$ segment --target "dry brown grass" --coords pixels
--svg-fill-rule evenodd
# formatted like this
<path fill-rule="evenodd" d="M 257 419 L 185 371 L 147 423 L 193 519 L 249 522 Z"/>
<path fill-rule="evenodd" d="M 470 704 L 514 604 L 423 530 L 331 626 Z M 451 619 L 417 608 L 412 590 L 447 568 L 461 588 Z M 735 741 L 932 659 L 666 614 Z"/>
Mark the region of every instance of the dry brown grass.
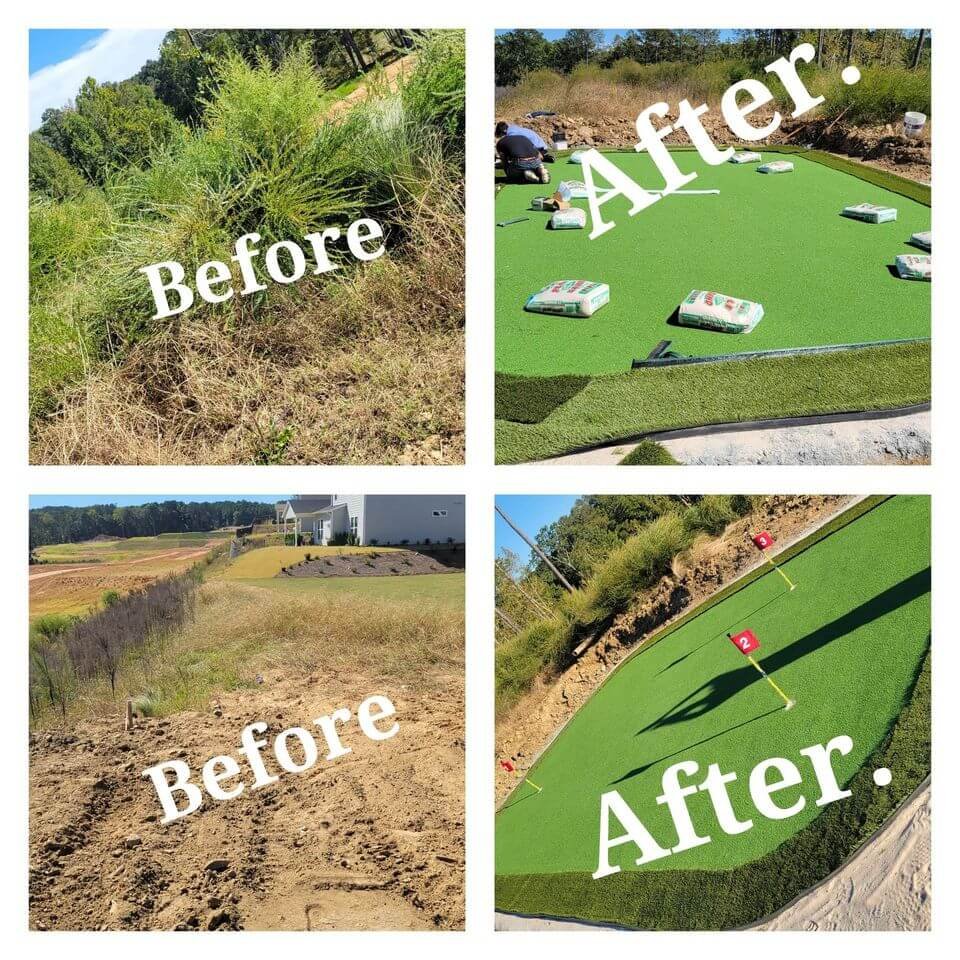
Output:
<path fill-rule="evenodd" d="M 32 424 L 31 463 L 108 464 L 351 463 L 461 463 L 464 456 L 464 259 L 461 197 L 446 193 L 409 209 L 402 246 L 350 277 L 329 285 L 290 291 L 271 308 L 269 320 L 253 320 L 239 312 L 229 328 L 187 318 L 134 348 L 120 364 L 95 367 L 53 414 Z"/>
<path fill-rule="evenodd" d="M 464 613 L 442 603 L 376 601 L 351 594 L 342 598 L 328 594 L 314 598 L 221 580 L 205 582 L 199 589 L 195 620 L 181 632 L 146 644 L 128 656 L 120 669 L 115 694 L 106 677 L 81 682 L 70 705 L 68 720 L 117 715 L 126 698 L 134 698 L 137 708 L 154 716 L 189 709 L 203 709 L 216 693 L 254 685 L 257 675 L 305 676 L 314 671 L 339 671 L 367 678 L 390 678 L 404 682 L 442 686 L 444 676 L 464 669 Z M 59 716 L 48 710 L 36 721 L 39 727 L 60 723 Z"/>
<path fill-rule="evenodd" d="M 526 77 L 523 83 L 506 91 L 497 99 L 497 116 L 522 116 L 529 111 L 548 110 L 573 117 L 596 118 L 631 118 L 654 103 L 664 101 L 674 107 L 685 97 L 695 103 L 706 102 L 715 108 L 719 103 L 719 97 L 711 83 L 698 84 L 695 76 L 688 77 L 684 82 L 644 83 L 619 81 L 613 71 L 585 71 L 564 76 L 548 71 L 538 71 Z"/>

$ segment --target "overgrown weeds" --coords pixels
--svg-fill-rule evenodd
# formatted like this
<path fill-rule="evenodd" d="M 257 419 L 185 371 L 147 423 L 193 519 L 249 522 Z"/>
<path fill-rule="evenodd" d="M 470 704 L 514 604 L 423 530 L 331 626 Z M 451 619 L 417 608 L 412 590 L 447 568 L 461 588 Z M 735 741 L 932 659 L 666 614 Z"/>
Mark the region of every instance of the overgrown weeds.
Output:
<path fill-rule="evenodd" d="M 377 90 L 334 121 L 326 117 L 323 86 L 304 50 L 294 51 L 278 66 L 229 57 L 219 65 L 219 82 L 196 130 L 184 127 L 141 166 L 130 166 L 109 176 L 104 185 L 63 201 L 36 198 L 31 206 L 31 377 L 32 459 L 36 462 L 257 462 L 384 462 L 462 459 L 463 191 L 463 36 L 457 31 L 439 31 L 422 40 L 416 72 L 396 90 Z M 362 215 L 376 218 L 385 228 L 388 254 L 372 264 L 339 270 L 215 305 L 199 302 L 172 321 L 151 322 L 155 308 L 141 266 L 176 259 L 190 272 L 208 259 L 229 261 L 234 241 L 244 233 L 260 233 L 260 248 L 325 227 L 344 227 Z M 282 450 L 263 437 L 289 437 Z"/>
<path fill-rule="evenodd" d="M 105 671 L 76 681 L 71 693 L 70 717 L 118 715 L 125 698 L 132 697 L 136 711 L 153 717 L 187 709 L 205 709 L 215 693 L 256 686 L 256 677 L 270 672 L 301 676 L 317 670 L 346 670 L 352 673 L 422 684 L 442 683 L 444 674 L 464 669 L 464 616 L 445 606 L 419 602 L 386 603 L 358 598 L 327 596 L 319 607 L 316 598 L 233 582 L 207 581 L 196 592 L 195 615 L 173 631 L 152 633 L 146 642 L 126 651 L 113 688 Z M 43 725 L 60 722 L 58 712 L 46 710 L 39 719 Z"/>
<path fill-rule="evenodd" d="M 789 97 L 780 83 L 746 60 L 715 60 L 702 63 L 672 62 L 641 64 L 624 58 L 605 68 L 593 63 L 580 65 L 567 76 L 550 70 L 532 71 L 516 86 L 501 92 L 497 102 L 497 114 L 508 118 L 536 110 L 550 110 L 570 116 L 588 118 L 629 118 L 661 100 L 675 107 L 685 97 L 695 104 L 707 103 L 712 110 L 718 110 L 723 93 L 732 83 L 751 77 L 763 80 L 774 94 L 773 108 L 792 110 Z M 881 67 L 862 67 L 860 81 L 850 87 L 841 81 L 839 68 L 802 67 L 800 73 L 814 96 L 824 95 L 827 101 L 816 110 L 823 116 L 836 116 L 843 112 L 847 123 L 887 123 L 901 120 L 904 110 L 917 110 L 930 114 L 931 76 L 929 67 L 914 69 L 890 65 Z"/>

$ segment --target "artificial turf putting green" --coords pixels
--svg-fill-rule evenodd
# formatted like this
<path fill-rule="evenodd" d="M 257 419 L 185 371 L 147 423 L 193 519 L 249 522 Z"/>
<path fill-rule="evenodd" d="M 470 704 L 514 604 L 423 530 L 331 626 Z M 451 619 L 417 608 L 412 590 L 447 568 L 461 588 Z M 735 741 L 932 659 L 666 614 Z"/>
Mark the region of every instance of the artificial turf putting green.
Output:
<path fill-rule="evenodd" d="M 896 254 L 919 251 L 905 243 L 913 232 L 930 229 L 930 209 L 923 204 L 794 153 L 795 172 L 779 175 L 760 175 L 755 164 L 708 167 L 694 150 L 674 153 L 681 171 L 699 173 L 688 189 L 720 189 L 720 195 L 667 197 L 631 218 L 627 199 L 619 196 L 602 207 L 604 219 L 618 226 L 592 241 L 586 230 L 548 231 L 549 214 L 529 210 L 531 198 L 551 192 L 562 179 L 582 180 L 581 167 L 561 160 L 551 166 L 552 185 L 508 185 L 498 193 L 494 209 L 497 222 L 525 216 L 528 221 L 496 229 L 496 369 L 501 372 L 538 376 L 614 373 L 629 369 L 632 358 L 644 358 L 660 339 L 670 339 L 681 354 L 698 356 L 927 337 L 930 329 L 930 285 L 897 279 L 891 271 Z M 730 335 L 674 326 L 668 320 L 691 289 L 709 289 L 763 303 L 766 315 L 750 335 Z M 526 298 L 550 282 L 562 279 L 585 279 L 609 283 L 612 301 L 591 318 L 552 317 L 525 312 Z M 606 155 L 644 187 L 657 188 L 664 184 L 648 154 L 626 152 Z M 839 216 L 842 207 L 863 202 L 897 207 L 898 221 L 874 226 Z M 586 209 L 585 199 L 573 203 Z"/>
<path fill-rule="evenodd" d="M 497 905 L 505 909 L 614 920 L 652 928 L 664 925 L 651 903 L 670 902 L 674 879 L 694 871 L 698 888 L 722 893 L 727 872 L 770 861 L 778 874 L 791 875 L 797 864 L 776 861 L 775 850 L 804 835 L 808 859 L 838 846 L 865 823 L 859 813 L 852 824 L 843 820 L 845 811 L 865 802 L 887 803 L 866 772 L 857 774 L 866 759 L 891 746 L 891 731 L 911 697 L 929 644 L 929 499 L 922 497 L 896 497 L 884 502 L 788 561 L 783 568 L 799 587 L 791 594 L 773 570 L 709 608 L 625 662 L 578 712 L 528 775 L 543 788 L 539 795 L 521 784 L 496 816 Z M 611 851 L 611 863 L 622 865 L 622 874 L 591 881 L 597 865 L 600 793 L 617 789 L 663 846 L 676 842 L 676 832 L 665 808 L 655 803 L 665 767 L 691 758 L 700 764 L 701 776 L 710 762 L 739 775 L 728 791 L 738 818 L 755 820 L 752 830 L 735 836 L 722 834 L 705 793 L 687 798 L 694 824 L 714 841 L 636 868 L 636 850 L 629 844 Z M 795 760 L 805 776 L 804 784 L 777 795 L 783 806 L 803 795 L 809 798 L 803 811 L 787 820 L 766 820 L 753 809 L 744 781 L 754 765 L 774 755 Z M 841 734 L 854 739 L 853 753 L 834 761 L 840 783 L 856 782 L 860 793 L 821 810 L 812 804 L 817 794 L 809 767 L 797 751 Z M 774 693 L 724 636 L 750 626 L 762 640 L 758 659 L 798 703 L 787 713 Z M 923 753 L 929 725 L 919 727 L 898 744 L 903 759 L 894 766 L 890 796 L 908 786 L 897 775 L 911 766 L 911 790 L 929 757 Z M 647 900 L 648 914 L 631 914 L 630 878 L 654 873 L 663 879 L 660 899 Z M 582 886 L 583 911 L 569 903 L 553 908 L 534 892 L 549 889 L 551 875 Z M 822 817 L 842 832 L 837 836 L 815 834 Z M 699 926 L 709 926 L 710 903 L 703 903 Z M 763 913 L 783 904 L 762 896 Z M 784 897 L 800 892 L 784 888 Z"/>

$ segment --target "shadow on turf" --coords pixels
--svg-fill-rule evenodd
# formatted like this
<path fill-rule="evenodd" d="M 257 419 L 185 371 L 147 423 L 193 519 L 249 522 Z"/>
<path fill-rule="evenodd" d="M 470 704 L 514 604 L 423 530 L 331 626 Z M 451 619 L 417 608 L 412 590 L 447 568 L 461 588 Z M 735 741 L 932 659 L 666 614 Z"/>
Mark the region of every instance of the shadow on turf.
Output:
<path fill-rule="evenodd" d="M 653 766 L 694 748 L 704 744 L 773 714 L 781 712 L 782 707 L 778 706 L 739 723 L 729 727 L 722 731 L 694 743 L 689 744 L 674 752 L 650 761 L 629 771 L 611 782 L 611 785 L 620 783 L 637 775 L 644 773 Z"/>
<path fill-rule="evenodd" d="M 668 670 L 680 664 L 720 637 L 724 637 L 736 626 L 742 623 L 783 597 L 788 595 L 789 591 L 784 591 L 753 610 L 739 618 L 733 623 L 713 634 L 705 641 L 661 669 L 655 676 L 660 676 Z"/>
<path fill-rule="evenodd" d="M 931 574 L 929 566 L 921 571 L 903 580 L 822 627 L 797 640 L 788 646 L 763 658 L 762 663 L 767 673 L 772 673 L 795 662 L 860 627 L 880 618 L 930 591 Z M 752 666 L 745 665 L 716 677 L 703 684 L 655 721 L 637 731 L 636 735 L 695 719 L 715 709 L 753 683 L 763 681 Z"/>

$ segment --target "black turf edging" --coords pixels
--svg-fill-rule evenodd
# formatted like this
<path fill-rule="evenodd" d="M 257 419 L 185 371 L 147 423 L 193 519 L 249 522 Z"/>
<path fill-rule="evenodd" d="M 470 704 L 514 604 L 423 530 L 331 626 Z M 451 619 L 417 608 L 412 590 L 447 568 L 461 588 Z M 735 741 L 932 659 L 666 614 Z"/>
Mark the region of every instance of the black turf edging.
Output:
<path fill-rule="evenodd" d="M 519 423 L 532 424 L 540 423 L 557 408 L 578 394 L 593 379 L 586 375 L 564 375 L 544 377 L 532 377 L 496 372 L 495 377 L 495 418 Z"/>
<path fill-rule="evenodd" d="M 818 818 L 766 856 L 730 871 L 627 871 L 596 881 L 587 873 L 571 873 L 496 877 L 495 900 L 497 910 L 526 915 L 585 920 L 651 930 L 728 930 L 754 924 L 770 916 L 819 883 L 849 860 L 930 775 L 930 640 L 900 713 L 884 740 L 845 786 L 854 793 L 851 797 L 830 804 Z M 873 770 L 884 766 L 895 772 L 891 787 L 877 789 L 872 782 Z"/>

